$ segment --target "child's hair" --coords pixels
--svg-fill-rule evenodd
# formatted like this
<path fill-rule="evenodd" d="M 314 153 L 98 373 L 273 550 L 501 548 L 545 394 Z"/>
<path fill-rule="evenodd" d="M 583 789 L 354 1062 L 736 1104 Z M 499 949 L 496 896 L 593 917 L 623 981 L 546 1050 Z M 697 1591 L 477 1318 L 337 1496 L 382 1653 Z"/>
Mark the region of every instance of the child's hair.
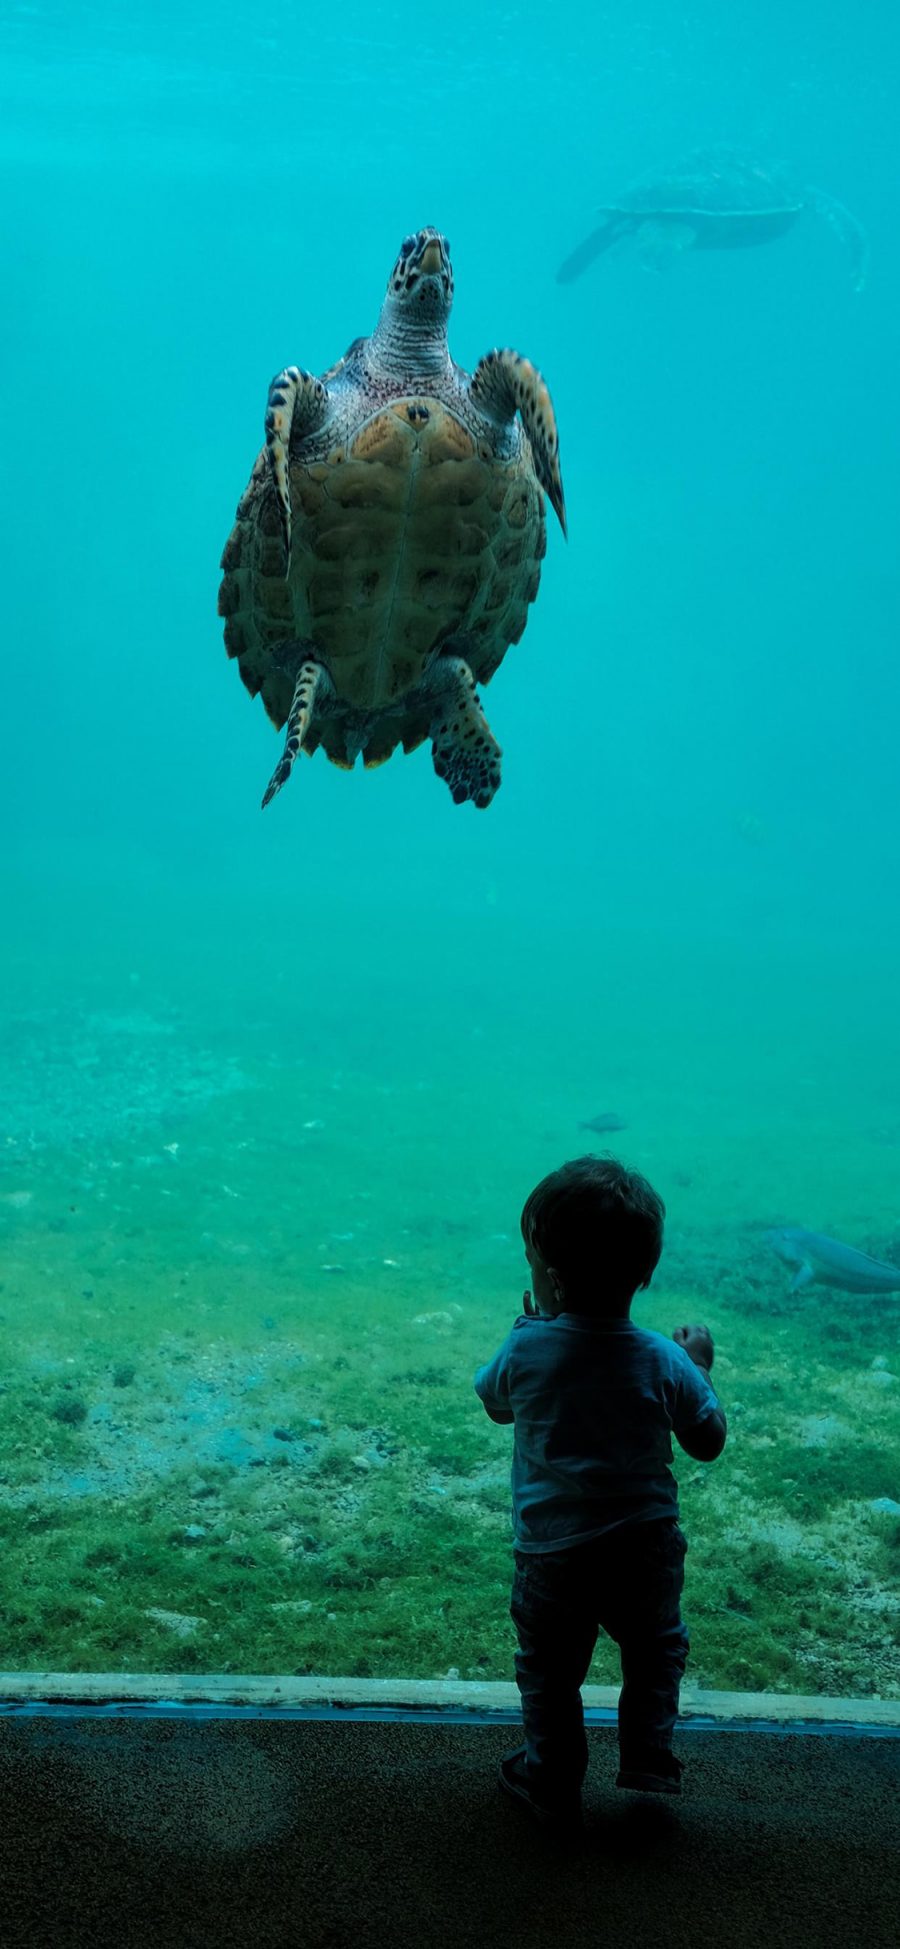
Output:
<path fill-rule="evenodd" d="M 527 1199 L 520 1219 L 523 1238 L 537 1249 L 545 1263 L 560 1272 L 569 1309 L 601 1315 L 648 1285 L 661 1254 L 665 1213 L 664 1203 L 645 1178 L 610 1156 L 587 1155 L 568 1162 L 542 1179 Z"/>

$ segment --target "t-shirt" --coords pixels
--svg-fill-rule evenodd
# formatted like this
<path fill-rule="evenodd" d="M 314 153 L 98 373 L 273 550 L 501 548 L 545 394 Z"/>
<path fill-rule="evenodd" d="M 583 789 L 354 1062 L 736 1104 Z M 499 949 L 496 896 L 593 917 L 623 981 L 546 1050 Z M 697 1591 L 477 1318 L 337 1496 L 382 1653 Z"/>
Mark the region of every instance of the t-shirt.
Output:
<path fill-rule="evenodd" d="M 678 1516 L 677 1486 L 671 1468 L 671 1434 L 689 1433 L 719 1405 L 711 1384 L 678 1344 L 662 1335 L 636 1326 L 630 1319 L 596 1320 L 565 1311 L 554 1318 L 523 1315 L 517 1319 L 494 1359 L 476 1371 L 474 1388 L 491 1415 L 514 1423 L 512 1489 L 515 1548 L 536 1554 L 578 1544 L 618 1528 L 657 1518 Z"/>

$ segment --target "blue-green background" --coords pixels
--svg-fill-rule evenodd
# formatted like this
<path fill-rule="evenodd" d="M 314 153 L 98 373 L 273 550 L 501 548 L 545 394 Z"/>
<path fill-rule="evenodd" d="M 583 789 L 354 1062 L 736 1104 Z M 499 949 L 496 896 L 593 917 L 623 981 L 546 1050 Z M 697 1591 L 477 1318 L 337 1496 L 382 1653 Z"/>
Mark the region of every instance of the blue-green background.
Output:
<path fill-rule="evenodd" d="M 239 1432 L 215 1454 L 223 1504 L 275 1424 L 321 1422 L 354 1460 L 354 1388 L 421 1488 L 440 1431 L 448 1476 L 503 1475 L 509 1438 L 482 1418 L 469 1381 L 520 1306 L 518 1211 L 535 1177 L 594 1140 L 577 1123 L 609 1109 L 625 1120 L 619 1149 L 657 1183 L 669 1206 L 669 1255 L 635 1317 L 666 1332 L 686 1318 L 710 1323 L 732 1442 L 685 1507 L 709 1621 L 696 1668 L 718 1684 L 781 1682 L 753 1647 L 753 1613 L 721 1592 L 722 1549 L 797 1554 L 797 1535 L 770 1536 L 779 1473 L 834 1640 L 858 1644 L 849 1666 L 814 1648 L 800 1672 L 795 1603 L 768 1595 L 788 1689 L 899 1691 L 895 1525 L 872 1501 L 899 1499 L 898 1408 L 897 1301 L 788 1289 L 761 1232 L 776 1221 L 809 1225 L 900 1259 L 897 857 L 899 18 L 887 3 L 589 6 L 289 6 L 5 6 L 2 26 L 3 736 L 3 1320 L 7 1360 L 7 1577 L 38 1592 L 7 1663 L 185 1663 L 140 1620 L 96 1645 L 89 1632 L 97 1584 L 76 1529 L 165 1512 L 153 1601 L 175 1612 L 203 1611 L 206 1543 L 228 1550 L 229 1520 L 186 1559 L 165 1542 L 191 1521 L 189 1488 L 173 1490 L 166 1427 L 187 1471 L 199 1437 L 178 1390 L 200 1362 L 211 1402 L 233 1357 L 244 1379 L 213 1424 Z M 423 749 L 372 774 L 304 763 L 264 818 L 257 807 L 279 744 L 226 661 L 215 611 L 219 555 L 258 445 L 268 377 L 289 360 L 321 370 L 372 324 L 401 237 L 426 222 L 450 235 L 456 279 L 451 351 L 468 368 L 495 343 L 519 346 L 547 375 L 559 420 L 571 539 L 552 531 L 538 606 L 484 699 L 505 756 L 502 791 L 486 814 L 453 806 Z M 553 272 L 604 202 L 644 168 L 726 141 L 841 197 L 869 232 L 869 287 L 854 295 L 836 237 L 810 217 L 765 250 L 698 254 L 655 276 L 626 250 L 563 289 Z M 19 1518 L 53 1528 L 81 1594 L 73 1616 L 53 1614 Z M 365 1658 L 336 1600 L 306 1660 L 326 1671 Z M 451 1627 L 418 1655 L 411 1629 L 373 1668 L 462 1669 Z M 507 1676 L 503 1615 L 507 1535 L 501 1495 L 492 1532 L 497 1641 L 480 1670 Z M 265 1594 L 252 1579 L 228 1658 L 253 1669 Z M 308 1618 L 304 1550 L 294 1535 L 279 1571 Z M 385 1573 L 403 1594 L 427 1568 L 421 1537 Z M 399 1374 L 424 1363 L 444 1381 L 399 1409 Z M 366 1498 L 348 1518 L 366 1577 Z M 87 1412 L 80 1423 L 53 1414 L 74 1387 Z M 195 1663 L 227 1661 L 198 1628 Z"/>

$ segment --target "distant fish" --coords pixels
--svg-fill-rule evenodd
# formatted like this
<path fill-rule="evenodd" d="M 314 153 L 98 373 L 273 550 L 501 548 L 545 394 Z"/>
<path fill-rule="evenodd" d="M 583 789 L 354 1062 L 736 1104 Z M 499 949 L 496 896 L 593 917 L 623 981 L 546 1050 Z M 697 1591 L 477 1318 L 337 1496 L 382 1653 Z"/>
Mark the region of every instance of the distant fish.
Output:
<path fill-rule="evenodd" d="M 617 1131 L 626 1128 L 625 1120 L 617 1113 L 609 1111 L 601 1113 L 589 1120 L 581 1121 L 577 1127 L 599 1134 Z"/>
<path fill-rule="evenodd" d="M 779 1228 L 765 1233 L 766 1240 L 784 1262 L 797 1268 L 790 1290 L 795 1292 L 814 1282 L 852 1293 L 885 1293 L 900 1290 L 900 1268 L 874 1259 L 854 1248 L 826 1236 L 798 1228 Z"/>

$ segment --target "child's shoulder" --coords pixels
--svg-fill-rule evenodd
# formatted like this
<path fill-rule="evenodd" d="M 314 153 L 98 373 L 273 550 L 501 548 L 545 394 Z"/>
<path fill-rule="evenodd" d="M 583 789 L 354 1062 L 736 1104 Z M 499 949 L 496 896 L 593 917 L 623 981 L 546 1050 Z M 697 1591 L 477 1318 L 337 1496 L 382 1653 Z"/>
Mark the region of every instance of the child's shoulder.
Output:
<path fill-rule="evenodd" d="M 654 1329 L 644 1328 L 635 1328 L 644 1341 L 650 1344 L 653 1351 L 659 1360 L 675 1371 L 680 1371 L 688 1357 L 681 1346 L 667 1335 Z"/>

